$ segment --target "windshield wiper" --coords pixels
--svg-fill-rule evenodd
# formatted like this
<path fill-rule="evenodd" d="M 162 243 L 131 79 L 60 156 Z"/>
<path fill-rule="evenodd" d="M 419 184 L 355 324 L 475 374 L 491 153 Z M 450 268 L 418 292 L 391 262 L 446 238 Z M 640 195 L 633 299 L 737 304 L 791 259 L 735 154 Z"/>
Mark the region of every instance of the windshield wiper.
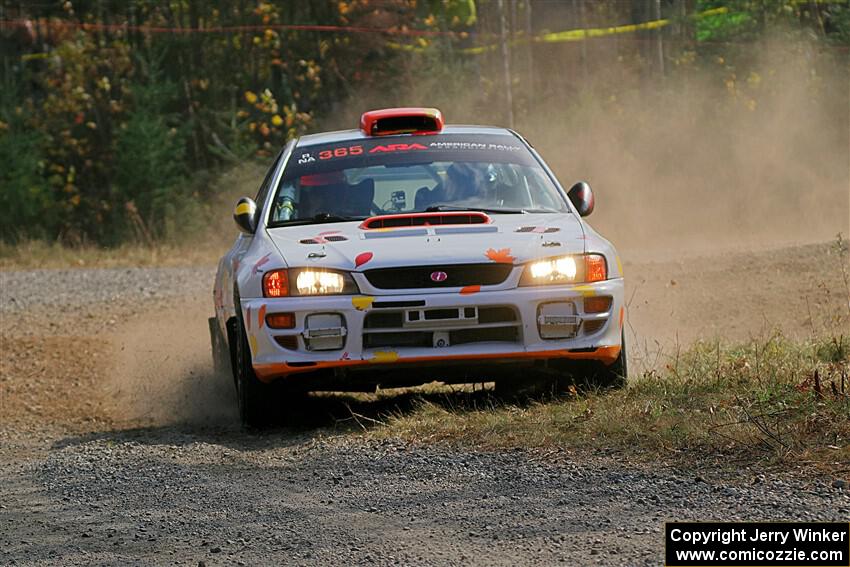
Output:
<path fill-rule="evenodd" d="M 524 212 L 529 213 L 545 213 L 558 214 L 569 213 L 569 211 L 559 211 L 554 209 L 544 208 L 536 208 L 534 209 L 524 209 Z"/>
<path fill-rule="evenodd" d="M 319 212 L 310 219 L 309 220 L 314 223 L 337 222 L 343 222 L 363 220 L 367 218 L 363 216 L 350 216 L 340 215 L 324 212 Z"/>
<path fill-rule="evenodd" d="M 524 209 L 510 208 L 495 208 L 473 207 L 469 207 L 446 205 L 434 205 L 426 208 L 425 212 L 465 211 L 469 211 L 499 214 L 525 214 L 530 212 Z"/>
<path fill-rule="evenodd" d="M 270 226 L 273 228 L 278 227 L 302 225 L 332 223 L 340 222 L 361 221 L 369 217 L 361 216 L 352 216 L 338 215 L 325 212 L 320 212 L 309 218 L 299 219 L 294 219 L 283 221 L 279 221 Z"/>

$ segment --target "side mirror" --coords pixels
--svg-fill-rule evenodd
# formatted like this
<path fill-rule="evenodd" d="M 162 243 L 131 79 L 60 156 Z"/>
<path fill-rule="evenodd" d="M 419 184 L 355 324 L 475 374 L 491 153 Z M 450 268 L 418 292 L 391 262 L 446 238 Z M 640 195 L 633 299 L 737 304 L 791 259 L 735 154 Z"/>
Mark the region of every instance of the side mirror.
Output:
<path fill-rule="evenodd" d="M 256 229 L 256 204 L 251 198 L 243 197 L 237 201 L 233 216 L 235 222 L 242 233 L 253 234 Z"/>
<path fill-rule="evenodd" d="M 580 216 L 583 217 L 590 215 L 593 211 L 595 202 L 593 193 L 589 184 L 583 181 L 575 183 L 569 190 L 568 195 L 569 199 L 576 208 Z"/>

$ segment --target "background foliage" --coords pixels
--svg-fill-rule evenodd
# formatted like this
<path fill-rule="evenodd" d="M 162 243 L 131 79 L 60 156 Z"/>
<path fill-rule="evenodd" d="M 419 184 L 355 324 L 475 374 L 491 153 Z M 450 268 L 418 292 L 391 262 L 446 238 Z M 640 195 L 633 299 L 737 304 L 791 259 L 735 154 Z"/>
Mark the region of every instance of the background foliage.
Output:
<path fill-rule="evenodd" d="M 834 47 L 833 56 L 846 59 L 850 35 L 850 7 L 847 2 L 779 0 L 605 0 L 550 3 L 525 0 L 323 0 L 304 2 L 249 0 L 70 0 L 32 4 L 5 0 L 0 3 L 0 50 L 2 54 L 0 119 L 0 239 L 10 242 L 32 238 L 113 245 L 133 239 L 150 244 L 182 236 L 200 222 L 198 206 L 211 197 L 210 178 L 219 167 L 255 158 L 268 160 L 288 139 L 316 127 L 349 126 L 364 107 L 426 99 L 452 108 L 452 116 L 473 116 L 480 121 L 530 123 L 537 108 L 568 93 L 579 100 L 575 77 L 588 77 L 589 49 L 606 52 L 631 72 L 610 75 L 597 88 L 607 95 L 632 84 L 720 63 L 719 84 L 734 101 L 753 106 L 761 77 L 747 72 L 747 45 L 778 29 L 782 40 Z M 658 30 L 568 43 L 548 43 L 539 39 L 548 32 L 646 22 L 663 18 L 669 23 Z M 728 9 L 703 18 L 697 14 L 716 8 Z M 509 69 L 505 69 L 502 42 L 507 44 Z"/>

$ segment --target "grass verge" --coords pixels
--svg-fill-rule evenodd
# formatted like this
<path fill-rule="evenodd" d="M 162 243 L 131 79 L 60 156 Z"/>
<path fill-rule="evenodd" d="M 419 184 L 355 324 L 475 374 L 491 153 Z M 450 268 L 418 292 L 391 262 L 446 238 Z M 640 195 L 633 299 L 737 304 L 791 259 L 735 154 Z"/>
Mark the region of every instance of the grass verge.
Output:
<path fill-rule="evenodd" d="M 153 266 L 183 266 L 214 265 L 227 247 L 222 245 L 213 246 L 203 242 L 194 241 L 190 244 L 158 244 L 152 247 L 133 243 L 110 248 L 94 246 L 71 247 L 60 244 L 36 240 L 31 240 L 13 245 L 0 243 L 0 270 L 55 269 L 96 267 L 101 268 Z"/>
<path fill-rule="evenodd" d="M 382 425 L 369 430 L 376 437 L 401 437 L 410 441 L 443 442 L 486 448 L 562 448 L 578 450 L 614 450 L 628 458 L 649 461 L 674 461 L 680 458 L 695 458 L 739 463 L 760 461 L 764 464 L 813 466 L 838 474 L 850 473 L 850 340 L 842 336 L 796 343 L 779 335 L 734 345 L 702 342 L 669 358 L 663 369 L 631 378 L 628 388 L 611 392 L 573 392 L 558 400 L 533 402 L 523 407 L 500 404 L 493 400 L 471 404 L 422 401 L 414 411 L 387 415 Z"/>
<path fill-rule="evenodd" d="M 206 197 L 197 196 L 195 218 L 186 219 L 186 227 L 175 236 L 163 241 L 156 241 L 149 245 L 143 242 L 129 242 L 112 248 L 94 245 L 70 246 L 57 241 L 27 240 L 11 243 L 0 242 L 0 270 L 17 270 L 51 268 L 102 268 L 148 266 L 214 266 L 232 244 L 238 233 L 231 216 L 233 206 L 238 198 L 245 195 L 253 197 L 264 175 L 266 164 L 248 162 L 222 172 L 208 174 L 214 179 L 212 188 L 206 192 Z"/>

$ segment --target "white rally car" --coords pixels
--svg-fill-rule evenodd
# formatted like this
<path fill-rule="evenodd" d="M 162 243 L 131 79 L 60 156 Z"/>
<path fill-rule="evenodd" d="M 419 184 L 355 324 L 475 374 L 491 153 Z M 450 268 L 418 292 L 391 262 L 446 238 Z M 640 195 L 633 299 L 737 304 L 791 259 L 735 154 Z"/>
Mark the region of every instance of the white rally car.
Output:
<path fill-rule="evenodd" d="M 492 381 L 509 389 L 554 377 L 578 378 L 603 387 L 623 385 L 626 374 L 622 264 L 613 246 L 581 219 L 594 209 L 591 188 L 581 181 L 566 192 L 536 151 L 516 132 L 496 127 L 445 125 L 437 109 L 401 108 L 366 112 L 359 129 L 310 135 L 288 142 L 271 166 L 254 200 L 241 198 L 233 215 L 242 233 L 220 262 L 214 288 L 215 317 L 209 320 L 214 358 L 219 369 L 232 369 L 242 422 L 257 425 L 272 413 L 281 399 L 271 395 L 273 383 L 290 392 L 315 390 L 356 391 L 437 381 L 459 383 Z"/>

